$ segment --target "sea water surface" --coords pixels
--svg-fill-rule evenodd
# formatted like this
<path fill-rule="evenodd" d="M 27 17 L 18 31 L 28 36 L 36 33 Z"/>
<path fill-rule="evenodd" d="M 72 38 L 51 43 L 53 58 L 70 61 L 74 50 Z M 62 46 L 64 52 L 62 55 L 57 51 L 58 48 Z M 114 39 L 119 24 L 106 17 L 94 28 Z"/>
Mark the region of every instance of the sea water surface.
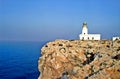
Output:
<path fill-rule="evenodd" d="M 44 42 L 12 42 L 0 41 L 0 79 L 37 79 L 40 73 L 39 74 L 38 67 L 38 60 L 41 55 L 40 52 L 41 47 L 46 43 Z"/>

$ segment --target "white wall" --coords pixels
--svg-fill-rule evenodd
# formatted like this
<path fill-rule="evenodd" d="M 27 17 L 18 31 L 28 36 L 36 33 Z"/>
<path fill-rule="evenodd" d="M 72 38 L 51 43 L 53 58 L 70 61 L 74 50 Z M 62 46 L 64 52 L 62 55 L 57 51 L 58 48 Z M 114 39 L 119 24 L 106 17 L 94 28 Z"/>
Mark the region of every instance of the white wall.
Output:
<path fill-rule="evenodd" d="M 88 34 L 88 29 L 86 25 L 86 27 L 84 26 L 82 30 L 82 34 Z"/>
<path fill-rule="evenodd" d="M 112 40 L 115 41 L 116 39 L 120 39 L 120 37 L 113 37 Z"/>
<path fill-rule="evenodd" d="M 80 34 L 79 36 L 80 40 L 100 40 L 101 39 L 101 35 L 99 34 L 91 34 L 83 35 L 85 34 Z"/>

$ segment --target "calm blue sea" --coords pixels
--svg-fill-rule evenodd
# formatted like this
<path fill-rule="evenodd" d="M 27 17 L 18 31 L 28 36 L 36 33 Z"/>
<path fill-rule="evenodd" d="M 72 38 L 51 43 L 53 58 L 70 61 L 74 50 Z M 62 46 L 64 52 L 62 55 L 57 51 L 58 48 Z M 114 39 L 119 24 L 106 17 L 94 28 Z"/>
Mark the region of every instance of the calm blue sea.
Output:
<path fill-rule="evenodd" d="M 41 55 L 40 56 L 40 51 L 41 47 L 46 43 L 44 42 L 2 42 L 1 40 L 0 45 L 0 79 L 37 79 L 40 73 L 39 74 L 38 67 L 38 60 Z"/>

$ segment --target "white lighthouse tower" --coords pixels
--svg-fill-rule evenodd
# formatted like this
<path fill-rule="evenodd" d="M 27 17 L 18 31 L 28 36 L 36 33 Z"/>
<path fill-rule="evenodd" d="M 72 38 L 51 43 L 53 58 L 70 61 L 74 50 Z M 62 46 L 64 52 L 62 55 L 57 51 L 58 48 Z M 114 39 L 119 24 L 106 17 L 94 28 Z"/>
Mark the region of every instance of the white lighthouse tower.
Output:
<path fill-rule="evenodd" d="M 84 22 L 82 28 L 82 32 L 79 36 L 80 40 L 100 40 L 101 39 L 101 35 L 99 34 L 88 34 L 88 29 L 87 24 L 88 23 Z"/>
<path fill-rule="evenodd" d="M 87 35 L 88 33 L 88 29 L 87 24 L 88 23 L 84 22 L 82 28 L 82 33 L 83 35 Z"/>

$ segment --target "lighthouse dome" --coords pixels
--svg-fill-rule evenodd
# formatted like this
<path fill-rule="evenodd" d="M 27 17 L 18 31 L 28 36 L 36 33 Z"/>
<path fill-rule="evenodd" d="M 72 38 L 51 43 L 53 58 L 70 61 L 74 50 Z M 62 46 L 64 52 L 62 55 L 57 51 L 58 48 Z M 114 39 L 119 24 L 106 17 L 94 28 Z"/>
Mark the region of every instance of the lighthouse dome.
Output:
<path fill-rule="evenodd" d="M 87 25 L 87 22 L 84 22 L 83 25 Z"/>

